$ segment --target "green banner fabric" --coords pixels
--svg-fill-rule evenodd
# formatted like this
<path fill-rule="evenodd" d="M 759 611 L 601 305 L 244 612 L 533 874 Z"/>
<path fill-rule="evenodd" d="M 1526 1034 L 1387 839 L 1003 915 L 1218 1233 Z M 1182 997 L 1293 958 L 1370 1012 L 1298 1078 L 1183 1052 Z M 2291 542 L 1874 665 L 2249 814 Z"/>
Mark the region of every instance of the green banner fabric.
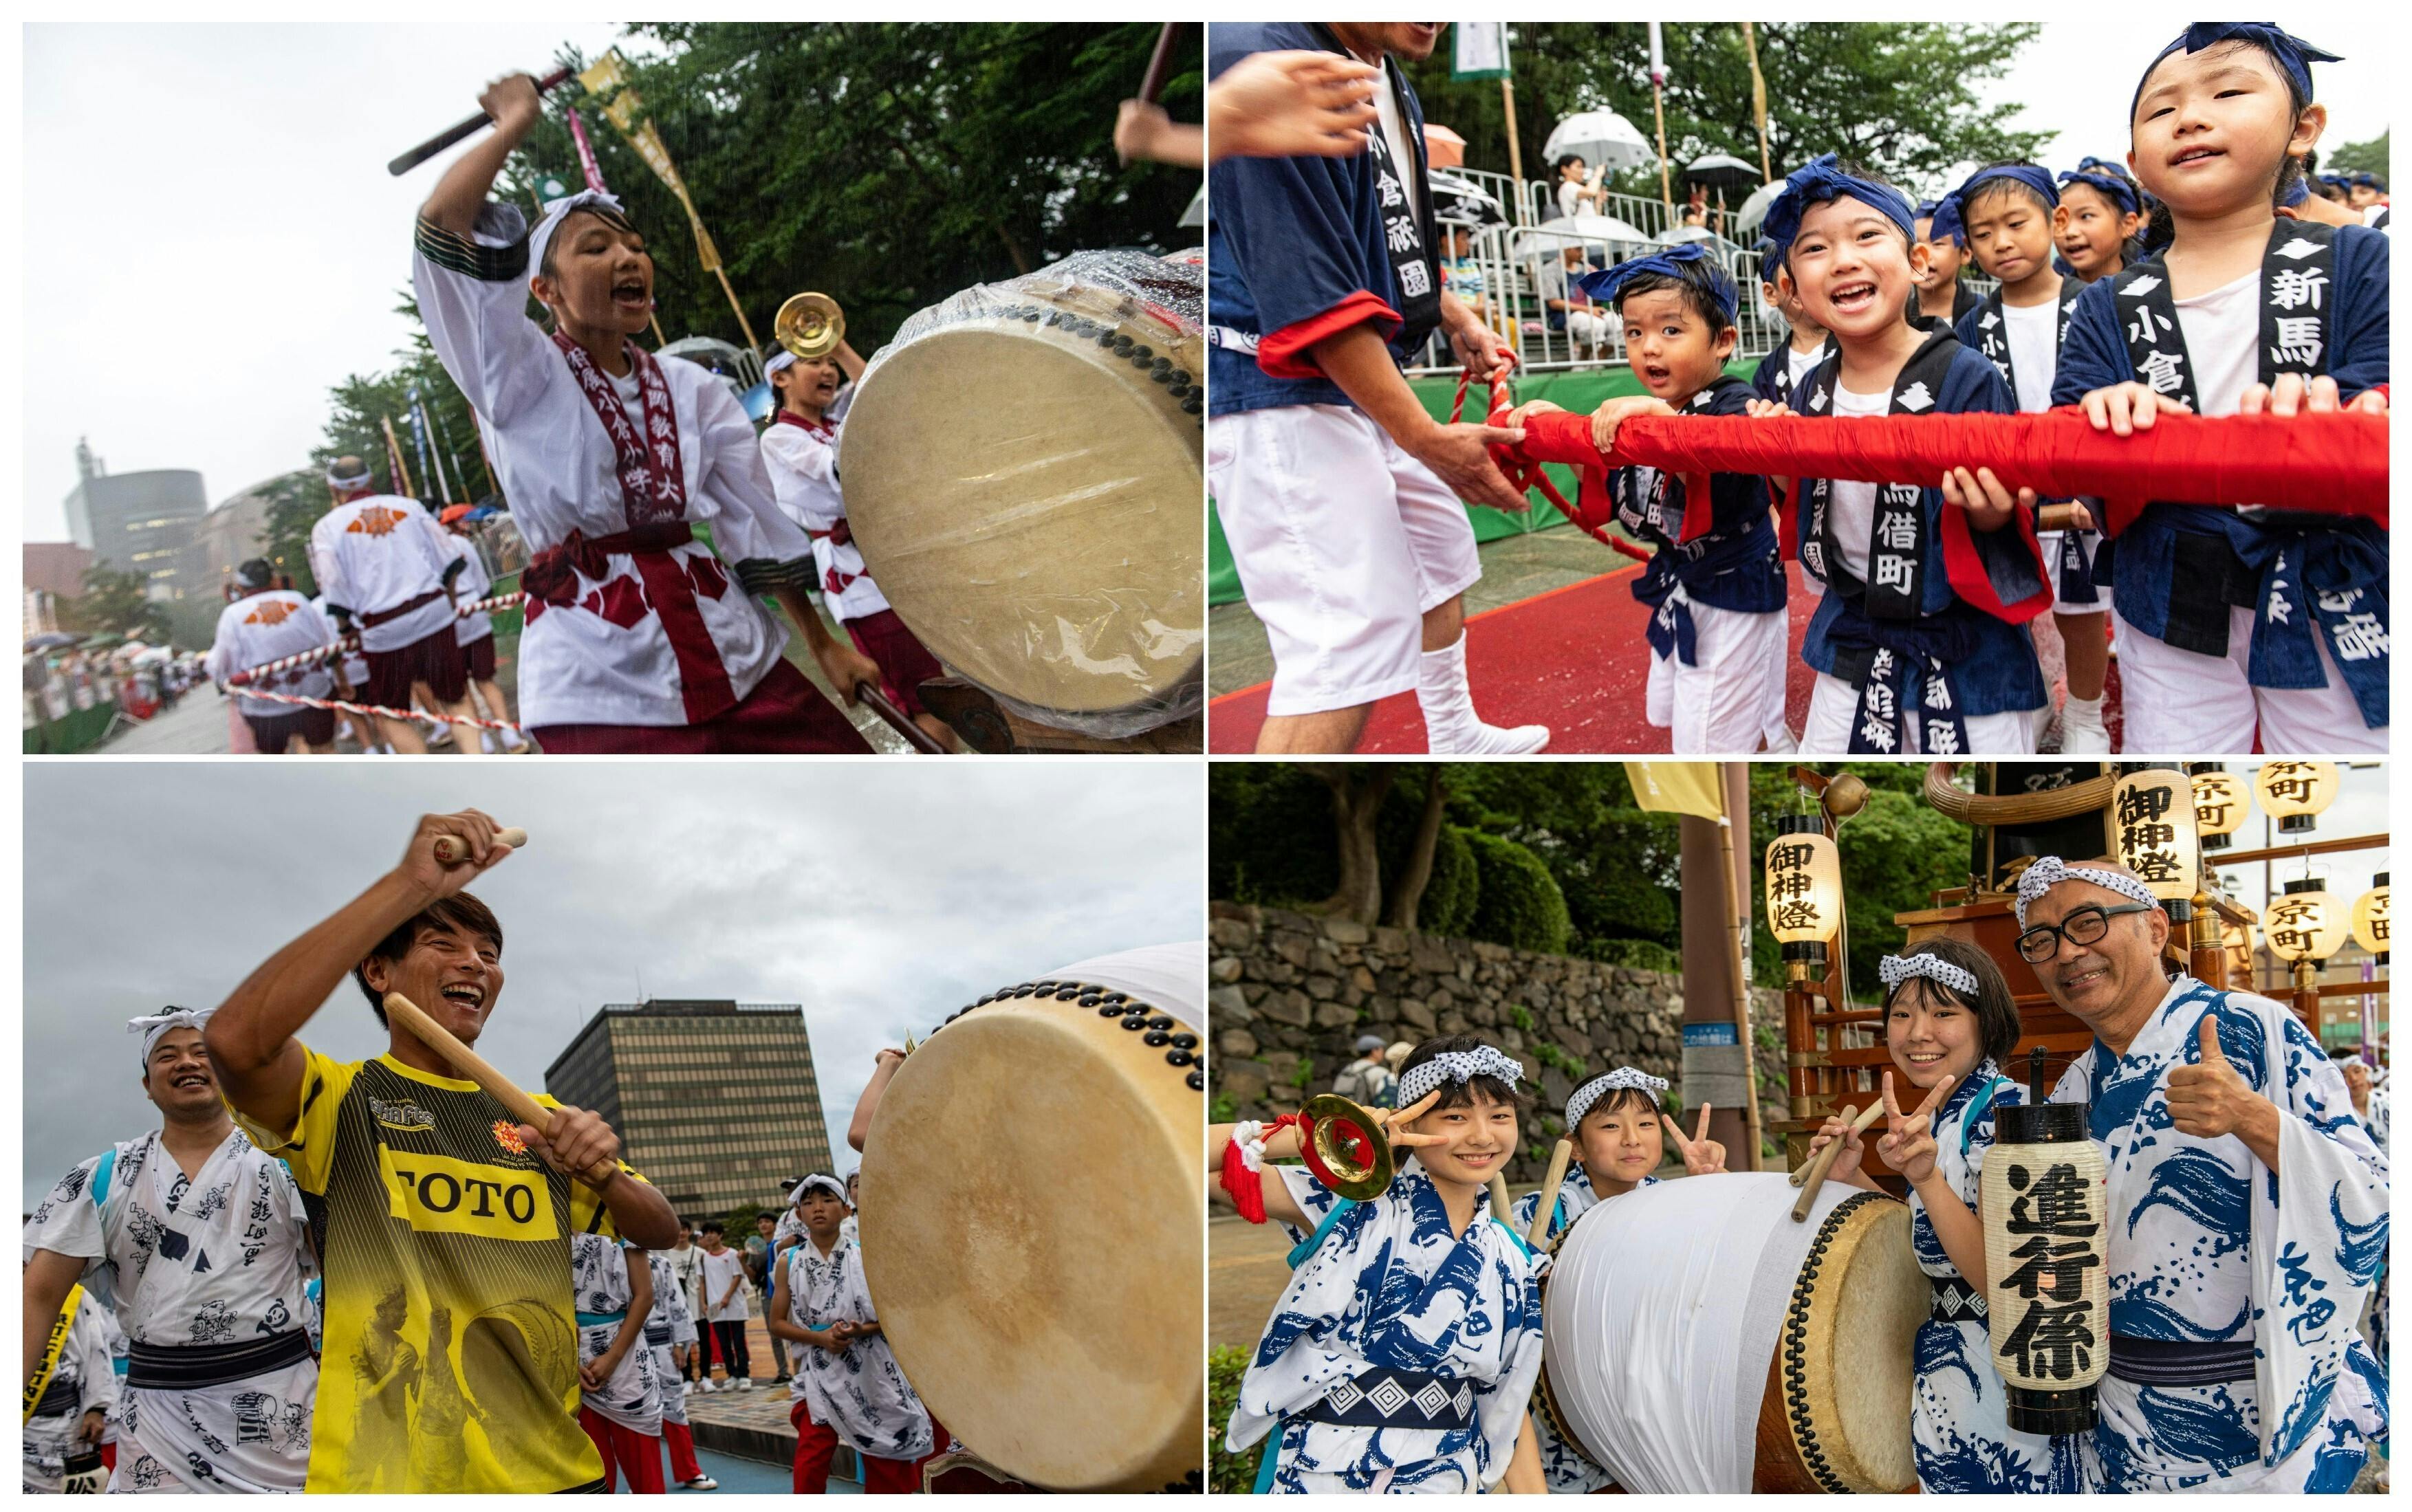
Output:
<path fill-rule="evenodd" d="M 1520 403 L 1546 399 L 1568 411 L 1588 412 L 1609 398 L 1643 393 L 1644 389 L 1626 366 L 1537 374 L 1518 380 L 1515 396 Z M 1566 520 L 1536 492 L 1532 510 L 1518 517 L 1486 507 L 1469 507 L 1468 513 L 1478 543 L 1569 524 Z M 1210 604 L 1218 605 L 1239 601 L 1244 596 L 1228 545 L 1210 499 L 1209 580 Z M 1455 398 L 1457 382 L 1453 377 L 1411 378 L 1410 385 L 1429 413 L 1445 422 Z M 1572 500 L 1576 488 L 1570 469 L 1552 467 L 1548 470 L 1563 494 Z M 1756 359 L 1730 364 L 1728 371 L 1746 379 L 1758 364 Z M 1477 404 L 1477 396 L 1469 393 L 1469 409 Z"/>

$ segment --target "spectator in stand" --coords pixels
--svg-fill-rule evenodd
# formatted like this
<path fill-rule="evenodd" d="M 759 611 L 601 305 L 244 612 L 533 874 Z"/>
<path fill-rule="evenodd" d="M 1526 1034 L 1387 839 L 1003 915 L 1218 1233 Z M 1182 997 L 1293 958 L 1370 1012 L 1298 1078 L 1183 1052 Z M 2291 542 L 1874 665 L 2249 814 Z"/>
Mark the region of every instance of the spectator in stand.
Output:
<path fill-rule="evenodd" d="M 1605 191 L 1587 183 L 1587 164 L 1579 154 L 1565 154 L 1556 160 L 1555 169 L 1558 177 L 1557 197 L 1559 217 L 1570 217 L 1582 213 L 1586 203 L 1594 213 L 1604 213 Z"/>
<path fill-rule="evenodd" d="M 1596 357 L 1608 335 L 1610 322 L 1589 295 L 1581 290 L 1579 281 L 1590 269 L 1582 243 L 1571 242 L 1565 246 L 1558 260 L 1542 262 L 1536 282 L 1551 330 L 1566 332 L 1572 351 L 1589 347 Z"/>
<path fill-rule="evenodd" d="M 1358 1057 L 1346 1065 L 1333 1083 L 1333 1093 L 1369 1108 L 1388 1106 L 1387 1096 L 1392 1090 L 1394 1079 L 1386 1060 L 1386 1048 L 1379 1036 L 1368 1034 L 1360 1036 L 1355 1046 Z"/>
<path fill-rule="evenodd" d="M 1442 232 L 1448 256 L 1440 261 L 1444 286 L 1478 317 L 1487 317 L 1485 278 L 1481 265 L 1472 257 L 1470 230 L 1463 227 L 1444 227 Z"/>

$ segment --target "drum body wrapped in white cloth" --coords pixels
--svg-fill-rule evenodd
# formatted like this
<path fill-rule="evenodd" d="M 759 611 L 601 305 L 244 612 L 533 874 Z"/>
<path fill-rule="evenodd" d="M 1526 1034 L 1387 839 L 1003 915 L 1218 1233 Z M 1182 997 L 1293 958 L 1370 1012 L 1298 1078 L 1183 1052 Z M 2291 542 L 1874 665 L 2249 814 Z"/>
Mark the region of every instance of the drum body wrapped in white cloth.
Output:
<path fill-rule="evenodd" d="M 1930 1289 L 1914 1258 L 1906 1205 L 1843 1183 L 1825 1184 L 1806 1223 L 1789 1215 L 1797 1193 L 1779 1173 L 1726 1173 L 1659 1183 L 1588 1211 L 1559 1244 L 1545 1297 L 1544 1387 L 1536 1399 L 1568 1440 L 1629 1492 L 1895 1491 L 1915 1488 L 1910 1417 L 1915 1330 L 1930 1310 Z"/>
<path fill-rule="evenodd" d="M 960 1012 L 908 1055 L 883 1094 L 865 1141 L 859 1208 L 864 1273 L 879 1322 L 908 1381 L 949 1432 L 989 1463 L 1025 1484 L 1063 1490 L 1200 1490 L 1204 1453 L 1203 1321 L 1197 1300 L 1204 1250 L 1194 1173 L 1205 1096 L 1200 1026 L 1206 955 L 1200 941 L 1083 961 L 989 995 Z"/>
<path fill-rule="evenodd" d="M 838 458 L 853 540 L 891 607 L 935 656 L 1016 713 L 1041 724 L 1107 738 L 1139 734 L 1202 708 L 1204 632 L 1202 272 L 1197 264 L 1121 252 L 1079 254 L 1025 277 L 968 289 L 911 317 L 873 359 L 856 390 Z"/>

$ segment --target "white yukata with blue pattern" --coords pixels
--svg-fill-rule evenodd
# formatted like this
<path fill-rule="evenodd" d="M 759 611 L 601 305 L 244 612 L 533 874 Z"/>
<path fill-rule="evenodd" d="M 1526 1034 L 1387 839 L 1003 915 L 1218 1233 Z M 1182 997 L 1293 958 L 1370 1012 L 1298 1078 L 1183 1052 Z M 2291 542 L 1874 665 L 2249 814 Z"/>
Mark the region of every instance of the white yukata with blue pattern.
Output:
<path fill-rule="evenodd" d="M 813 1421 L 833 1431 L 859 1453 L 884 1460 L 913 1461 L 931 1455 L 935 1441 L 931 1416 L 903 1373 L 884 1333 L 856 1340 L 838 1352 L 804 1344 L 790 1393 L 806 1402 Z M 857 1244 L 841 1239 L 825 1256 L 809 1235 L 787 1252 L 790 1318 L 800 1327 L 819 1331 L 841 1320 L 863 1324 L 877 1321 Z"/>
<path fill-rule="evenodd" d="M 1586 1494 L 1613 1484 L 1613 1475 L 1575 1450 L 1555 1433 L 1545 1416 L 1537 1409 L 1531 1414 L 1536 1438 L 1550 1491 L 1558 1494 Z M 1588 1181 L 1587 1173 L 1579 1162 L 1569 1165 L 1549 1236 L 1561 1237 L 1578 1217 L 1607 1198 L 1599 1196 Z M 1512 1226 L 1518 1235 L 1528 1235 L 1541 1196 L 1537 1189 L 1515 1200 Z M 1639 1187 L 1658 1184 L 1659 1178 L 1650 1175 L 1635 1184 Z"/>
<path fill-rule="evenodd" d="M 1490 1490 L 1506 1475 L 1537 1376 L 1542 1339 L 1537 1265 L 1523 1244 L 1494 1218 L 1484 1192 L 1462 1238 L 1453 1235 L 1442 1198 L 1419 1161 L 1410 1156 L 1382 1196 L 1346 1208 L 1295 1270 L 1245 1374 L 1228 1428 L 1226 1447 L 1237 1454 L 1273 1437 L 1271 1491 L 1288 1493 L 1390 1491 L 1460 1493 Z M 1425 1373 L 1469 1385 L 1474 1394 L 1476 1425 L 1470 1429 L 1344 1426 L 1297 1418 L 1339 1385 L 1378 1368 Z M 1273 1166 L 1304 1215 L 1320 1225 L 1341 1201 L 1301 1167 Z M 1311 1236 L 1284 1225 L 1300 1243 Z"/>
<path fill-rule="evenodd" d="M 1988 1324 L 1982 1317 L 1946 1322 L 1929 1317 L 1915 1334 L 1912 1445 L 1920 1489 L 1926 1492 L 2075 1492 L 2084 1489 L 2078 1440 L 2016 1432 L 2007 1426 L 2005 1384 L 1992 1358 Z M 1975 1211 L 1984 1154 L 1994 1143 L 1997 1110 L 2024 1103 L 2025 1091 L 1987 1059 L 1963 1077 L 1936 1113 L 1933 1129 L 1938 1172 L 1962 1201 Z M 1932 1278 L 1963 1280 L 1934 1230 L 1923 1199 L 1912 1189 L 1912 1243 L 1920 1270 Z M 1977 1101 L 1990 1085 L 1990 1097 L 1980 1109 Z"/>
<path fill-rule="evenodd" d="M 2385 1439 L 2385 1390 L 2376 1361 L 2354 1331 L 2388 1246 L 2387 1163 L 2354 1113 L 2341 1073 L 2291 1011 L 2267 997 L 2216 990 L 2181 974 L 2123 1058 L 2097 1041 L 2063 1075 L 2052 1100 L 2092 1102 L 2090 1130 L 2108 1160 L 2110 1329 L 2118 1336 L 2196 1343 L 2254 1341 L 2257 1379 L 2204 1386 L 2136 1385 L 2107 1375 L 2099 1382 L 2101 1423 L 2083 1446 L 2091 1489 L 2110 1491 L 2341 1491 L 2349 1488 L 2372 1443 Z M 2164 1092 L 2169 1070 L 2199 1062 L 2199 1023 L 2214 1006 L 2221 1052 L 2242 1079 L 2280 1108 L 2280 1169 L 2270 1172 L 2235 1136 L 2201 1139 L 2174 1130 Z"/>

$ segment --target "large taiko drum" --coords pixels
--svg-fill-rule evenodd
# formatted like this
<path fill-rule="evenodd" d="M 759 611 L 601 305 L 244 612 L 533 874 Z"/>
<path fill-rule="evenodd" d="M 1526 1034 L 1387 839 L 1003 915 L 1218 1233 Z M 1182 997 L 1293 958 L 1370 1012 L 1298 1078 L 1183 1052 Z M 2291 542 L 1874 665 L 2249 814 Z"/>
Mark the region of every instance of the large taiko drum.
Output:
<path fill-rule="evenodd" d="M 866 1278 L 879 1319 L 905 1375 L 949 1431 L 988 1463 L 1026 1484 L 1062 1491 L 1202 1490 L 1204 1436 L 1203 1222 L 1195 1196 L 1204 1104 L 1200 1000 L 1207 962 L 1202 941 L 1082 961 L 978 999 L 912 1051 L 890 1081 L 865 1139 L 860 1226 Z"/>
<path fill-rule="evenodd" d="M 868 366 L 846 419 L 839 461 L 852 534 L 872 576 L 900 617 L 945 665 L 1035 722 L 1104 737 L 1130 736 L 1193 713 L 1202 707 L 1204 625 L 1202 272 L 1198 265 L 1134 253 L 1081 253 L 1024 278 L 972 288 L 911 317 Z"/>
<path fill-rule="evenodd" d="M 1560 1434 L 1632 1492 L 1891 1492 L 1915 1489 L 1910 1426 L 1916 1331 L 1930 1309 L 1930 1287 L 1914 1261 L 1906 1205 L 1856 1187 L 1828 1182 L 1804 1224 L 1789 1214 L 1798 1193 L 1777 1173 L 1694 1177 L 1638 1190 L 1588 1211 L 1561 1240 L 1545 1296 L 1545 1382 L 1536 1400 Z"/>

